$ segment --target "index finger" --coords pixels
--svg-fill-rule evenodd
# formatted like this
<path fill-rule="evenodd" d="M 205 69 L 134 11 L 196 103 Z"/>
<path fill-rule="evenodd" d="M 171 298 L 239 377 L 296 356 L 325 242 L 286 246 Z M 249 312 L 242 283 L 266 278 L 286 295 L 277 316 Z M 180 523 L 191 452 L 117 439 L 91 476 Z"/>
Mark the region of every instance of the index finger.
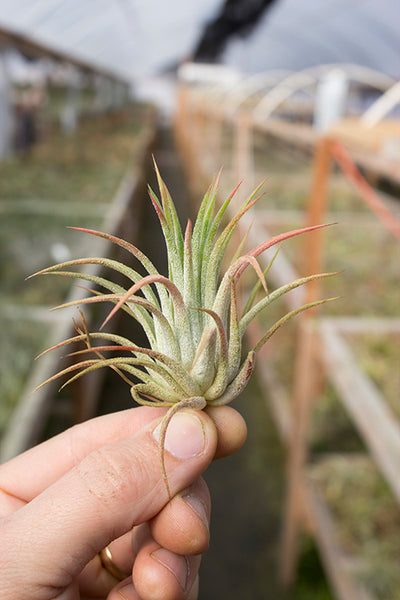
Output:
<path fill-rule="evenodd" d="M 31 449 L 0 466 L 0 490 L 25 502 L 30 501 L 75 466 L 94 450 L 104 445 L 122 440 L 137 432 L 151 421 L 165 414 L 166 409 L 153 407 L 138 407 L 95 418 L 75 426 Z M 215 423 L 218 433 L 217 458 L 231 454 L 241 447 L 246 437 L 246 425 L 239 413 L 230 407 L 223 406 L 205 409 Z"/>
<path fill-rule="evenodd" d="M 81 462 L 88 454 L 104 445 L 124 439 L 135 433 L 148 423 L 165 413 L 165 409 L 142 407 L 138 407 L 98 417 L 72 427 L 58 435 L 34 447 L 0 466 L 0 489 L 26 502 L 30 501 L 75 466 Z"/>

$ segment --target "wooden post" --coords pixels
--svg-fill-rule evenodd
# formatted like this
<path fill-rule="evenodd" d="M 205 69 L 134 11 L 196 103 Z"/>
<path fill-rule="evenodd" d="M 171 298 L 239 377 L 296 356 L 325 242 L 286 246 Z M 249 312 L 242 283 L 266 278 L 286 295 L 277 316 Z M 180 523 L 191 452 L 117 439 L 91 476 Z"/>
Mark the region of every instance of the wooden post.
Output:
<path fill-rule="evenodd" d="M 178 134 L 177 138 L 181 157 L 186 171 L 190 193 L 195 197 L 198 183 L 198 150 L 197 146 L 199 134 L 199 114 L 200 110 L 198 106 L 199 100 L 194 92 L 185 87 L 180 91 L 178 112 L 176 119 L 176 125 Z"/>
<path fill-rule="evenodd" d="M 244 184 L 245 192 L 252 188 L 254 183 L 253 145 L 252 127 L 250 118 L 247 112 L 243 111 L 240 111 L 236 122 L 235 133 L 235 138 L 233 150 L 234 154 L 233 159 L 233 166 L 236 180 L 238 181 L 243 180 Z"/>
<path fill-rule="evenodd" d="M 302 351 L 297 353 L 295 368 L 293 399 L 294 404 L 293 409 L 292 429 L 288 447 L 287 484 L 287 494 L 282 544 L 281 569 L 281 581 L 285 589 L 293 584 L 297 565 L 298 547 L 298 534 L 306 514 L 304 492 L 304 470 L 308 455 L 308 435 L 310 408 L 316 385 L 315 373 L 316 374 L 315 362 L 317 354 L 317 335 L 309 318 L 303 318 L 300 322 L 298 336 L 298 347 Z"/>
<path fill-rule="evenodd" d="M 326 221 L 328 201 L 328 183 L 331 163 L 330 140 L 326 137 L 321 137 L 317 143 L 314 159 L 313 170 L 313 178 L 310 196 L 307 209 L 307 226 L 319 225 Z M 305 256 L 305 273 L 309 275 L 317 273 L 323 269 L 323 242 L 324 230 L 317 230 L 305 236 L 305 246 L 303 255 Z M 306 290 L 306 302 L 311 302 L 317 299 L 319 290 L 319 280 L 308 283 Z"/>
<path fill-rule="evenodd" d="M 205 132 L 208 110 L 209 110 L 200 97 L 200 102 L 197 98 L 196 106 L 193 118 L 194 133 L 192 143 L 194 152 L 192 170 L 193 168 L 193 179 L 194 191 L 197 195 L 202 188 L 204 172 L 204 156 L 205 152 L 204 150 Z"/>
<path fill-rule="evenodd" d="M 186 87 L 181 84 L 178 89 L 177 95 L 177 99 L 176 108 L 174 115 L 174 131 L 175 137 L 177 144 L 182 152 L 182 156 L 186 155 L 184 151 L 187 143 L 186 136 L 187 115 L 188 95 L 188 91 Z"/>
<path fill-rule="evenodd" d="M 209 130 L 208 145 L 206 151 L 209 155 L 210 160 L 209 165 L 213 176 L 218 169 L 219 169 L 224 162 L 223 151 L 223 146 L 225 122 L 225 117 L 224 112 L 219 109 L 219 107 L 214 106 L 212 110 L 209 110 L 208 117 L 208 126 Z"/>
<path fill-rule="evenodd" d="M 283 536 L 282 557 L 282 584 L 288 588 L 293 582 L 296 570 L 298 549 L 298 533 L 304 517 L 304 473 L 308 452 L 308 423 L 312 400 L 321 384 L 321 373 L 316 364 L 318 335 L 313 331 L 310 310 L 299 318 L 293 389 L 293 427 L 291 444 L 289 445 L 287 502 Z M 307 226 L 322 224 L 326 218 L 328 199 L 327 189 L 331 163 L 330 140 L 323 136 L 317 143 L 313 169 L 313 180 L 307 212 Z M 307 274 L 319 273 L 323 268 L 323 230 L 316 230 L 305 237 L 305 270 Z M 306 302 L 313 302 L 319 295 L 319 284 L 318 280 L 307 285 L 305 296 Z"/>

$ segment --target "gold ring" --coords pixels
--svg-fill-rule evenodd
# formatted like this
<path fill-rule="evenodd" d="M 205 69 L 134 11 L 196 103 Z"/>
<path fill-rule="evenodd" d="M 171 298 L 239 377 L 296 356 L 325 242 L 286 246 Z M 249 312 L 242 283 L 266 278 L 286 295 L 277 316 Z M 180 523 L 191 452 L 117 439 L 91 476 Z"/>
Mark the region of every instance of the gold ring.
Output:
<path fill-rule="evenodd" d="M 113 561 L 111 551 L 107 545 L 99 554 L 100 560 L 103 567 L 107 571 L 116 579 L 121 581 L 127 578 L 132 574 L 128 573 L 124 573 Z"/>

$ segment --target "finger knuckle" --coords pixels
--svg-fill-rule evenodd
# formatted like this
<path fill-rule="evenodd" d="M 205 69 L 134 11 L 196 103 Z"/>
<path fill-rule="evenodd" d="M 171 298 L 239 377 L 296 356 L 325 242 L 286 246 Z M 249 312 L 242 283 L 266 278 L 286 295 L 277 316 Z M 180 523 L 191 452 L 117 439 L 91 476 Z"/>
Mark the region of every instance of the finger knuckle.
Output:
<path fill-rule="evenodd" d="M 137 456 L 125 448 L 118 448 L 110 446 L 106 446 L 97 449 L 89 455 L 78 465 L 78 469 L 80 476 L 91 495 L 95 496 L 101 503 L 106 504 L 117 502 L 132 502 L 132 498 L 136 497 L 139 491 L 139 482 L 142 482 L 145 472 L 140 461 Z"/>

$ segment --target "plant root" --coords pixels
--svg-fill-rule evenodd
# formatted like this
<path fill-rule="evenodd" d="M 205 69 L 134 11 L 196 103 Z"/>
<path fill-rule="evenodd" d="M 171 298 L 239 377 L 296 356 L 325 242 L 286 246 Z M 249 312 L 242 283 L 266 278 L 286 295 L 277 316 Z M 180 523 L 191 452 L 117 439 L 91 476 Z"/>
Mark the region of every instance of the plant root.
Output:
<path fill-rule="evenodd" d="M 168 426 L 173 416 L 179 411 L 186 408 L 192 408 L 190 409 L 200 410 L 204 409 L 207 405 L 205 398 L 201 396 L 195 396 L 188 398 L 186 398 L 171 406 L 161 422 L 160 434 L 158 448 L 160 465 L 164 482 L 166 487 L 169 499 L 170 501 L 172 497 L 169 485 L 165 466 L 164 453 L 165 440 Z"/>

